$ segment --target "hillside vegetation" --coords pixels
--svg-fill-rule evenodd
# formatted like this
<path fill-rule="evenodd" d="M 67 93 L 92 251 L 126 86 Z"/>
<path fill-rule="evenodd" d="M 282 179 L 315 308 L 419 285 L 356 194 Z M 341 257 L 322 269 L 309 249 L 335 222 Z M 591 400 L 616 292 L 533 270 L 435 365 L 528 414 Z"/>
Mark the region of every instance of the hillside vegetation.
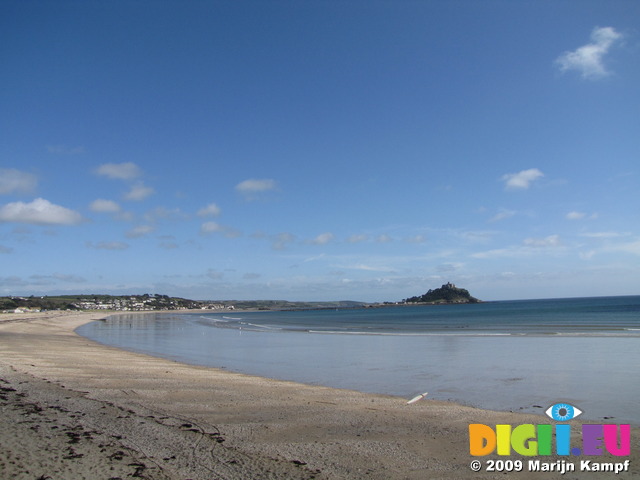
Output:
<path fill-rule="evenodd" d="M 436 304 L 453 304 L 476 303 L 481 301 L 474 297 L 465 289 L 456 287 L 454 284 L 448 283 L 436 289 L 431 289 L 423 295 L 411 297 L 404 300 L 405 303 Z"/>

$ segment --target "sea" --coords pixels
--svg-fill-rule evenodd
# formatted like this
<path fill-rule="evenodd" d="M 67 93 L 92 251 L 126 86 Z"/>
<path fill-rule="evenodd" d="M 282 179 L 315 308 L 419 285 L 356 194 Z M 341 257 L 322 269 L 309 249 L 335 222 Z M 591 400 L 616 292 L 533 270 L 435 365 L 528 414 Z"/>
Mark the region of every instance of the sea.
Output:
<path fill-rule="evenodd" d="M 544 414 L 549 406 L 561 402 L 578 407 L 586 421 L 640 424 L 640 296 L 604 297 L 508 301 L 453 305 L 388 306 L 379 308 L 332 309 L 299 311 L 204 311 L 195 313 L 132 314 L 118 315 L 84 325 L 77 330 L 79 334 L 103 344 L 196 365 L 215 367 L 258 376 L 409 398 L 428 391 L 427 399 L 448 401 L 493 410 Z"/>

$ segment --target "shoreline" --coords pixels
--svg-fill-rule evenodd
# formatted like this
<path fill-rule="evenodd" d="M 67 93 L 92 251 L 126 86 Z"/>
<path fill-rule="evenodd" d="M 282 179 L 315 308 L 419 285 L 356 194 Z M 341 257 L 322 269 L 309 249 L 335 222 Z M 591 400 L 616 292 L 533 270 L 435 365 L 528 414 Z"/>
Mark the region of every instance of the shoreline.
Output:
<path fill-rule="evenodd" d="M 487 472 L 471 473 L 467 426 L 471 423 L 497 424 L 552 423 L 543 415 L 491 411 L 425 399 L 408 406 L 403 398 L 267 379 L 208 367 L 199 367 L 101 345 L 73 332 L 78 326 L 119 312 L 74 313 L 51 312 L 39 314 L 0 314 L 0 370 L 2 405 L 0 470 L 15 478 L 33 479 L 43 475 L 57 478 L 112 478 L 134 476 L 151 479 L 276 478 L 360 479 L 487 478 L 502 478 L 503 474 Z M 631 469 L 615 477 L 632 478 L 640 474 L 638 454 L 638 428 L 633 427 L 632 438 Z M 566 478 L 559 474 L 544 472 L 511 472 L 518 478 Z M 592 478 L 611 478 L 606 472 L 588 475 Z M 597 461 L 619 461 L 616 457 L 602 456 Z M 482 461 L 491 458 L 522 458 L 515 455 L 511 457 L 479 457 Z M 577 461 L 584 457 L 568 457 L 567 461 Z M 555 461 L 553 456 L 541 460 Z"/>

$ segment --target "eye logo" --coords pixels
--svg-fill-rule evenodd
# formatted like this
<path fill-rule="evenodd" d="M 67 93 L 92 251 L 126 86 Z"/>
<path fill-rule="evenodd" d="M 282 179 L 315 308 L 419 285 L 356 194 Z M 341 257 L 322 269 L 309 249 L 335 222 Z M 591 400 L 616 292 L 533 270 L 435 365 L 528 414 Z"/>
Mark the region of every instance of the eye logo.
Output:
<path fill-rule="evenodd" d="M 555 471 L 563 474 L 568 471 L 575 471 L 575 464 L 562 458 L 570 456 L 595 456 L 609 454 L 616 457 L 629 456 L 631 447 L 631 424 L 582 424 L 581 429 L 581 437 L 579 445 L 572 448 L 572 438 L 576 441 L 576 436 L 572 429 L 574 425 L 565 422 L 572 420 L 585 412 L 570 404 L 562 402 L 551 405 L 544 413 L 558 423 L 530 424 L 522 424 L 515 426 L 508 424 L 499 424 L 494 427 L 482 424 L 469 424 L 469 453 L 476 457 L 489 455 L 508 456 L 513 452 L 526 457 L 558 455 L 561 459 L 554 462 L 550 462 L 542 468 L 542 463 L 537 460 L 529 460 L 529 471 Z M 614 471 L 607 466 L 615 464 L 598 464 L 603 468 L 590 469 L 589 465 L 594 466 L 598 463 L 590 460 L 584 460 L 580 463 L 582 471 Z M 616 463 L 616 471 L 628 471 L 629 460 Z M 471 462 L 472 469 L 479 464 Z M 518 459 L 515 463 L 522 462 Z"/>
<path fill-rule="evenodd" d="M 565 403 L 558 403 L 551 406 L 545 411 L 546 415 L 554 420 L 559 421 L 568 421 L 573 419 L 577 417 L 584 412 L 579 409 L 569 404 Z"/>

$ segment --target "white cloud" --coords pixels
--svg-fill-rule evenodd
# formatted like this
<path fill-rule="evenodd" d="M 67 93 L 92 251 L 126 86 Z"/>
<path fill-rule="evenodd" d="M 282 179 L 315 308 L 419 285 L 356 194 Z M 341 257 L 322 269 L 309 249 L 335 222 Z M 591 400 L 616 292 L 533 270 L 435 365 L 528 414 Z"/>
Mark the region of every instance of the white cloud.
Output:
<path fill-rule="evenodd" d="M 578 220 L 583 219 L 586 215 L 586 214 L 582 212 L 573 211 L 566 214 L 566 219 L 571 220 Z"/>
<path fill-rule="evenodd" d="M 326 254 L 322 253 L 322 254 L 309 257 L 305 258 L 302 262 L 302 263 L 306 263 L 313 262 L 323 259 L 326 257 Z"/>
<path fill-rule="evenodd" d="M 490 231 L 467 231 L 459 234 L 461 238 L 468 242 L 475 243 L 485 243 L 491 240 L 496 234 L 496 232 Z"/>
<path fill-rule="evenodd" d="M 23 193 L 30 193 L 35 190 L 37 183 L 37 179 L 35 175 L 17 170 L 18 169 L 0 169 L 0 194 Z"/>
<path fill-rule="evenodd" d="M 138 182 L 130 188 L 132 189 L 123 197 L 127 200 L 134 201 L 139 201 L 143 200 L 155 192 L 153 188 L 145 186 L 142 182 Z"/>
<path fill-rule="evenodd" d="M 223 231 L 223 227 L 217 223 L 212 221 L 208 221 L 210 222 L 204 222 L 201 226 L 200 232 L 204 234 L 215 233 Z"/>
<path fill-rule="evenodd" d="M 574 211 L 570 211 L 572 212 L 567 213 L 565 217 L 566 219 L 571 220 L 579 220 L 587 218 L 592 220 L 598 218 L 598 214 L 594 213 L 588 216 L 587 215 L 586 213 L 582 212 Z"/>
<path fill-rule="evenodd" d="M 248 197 L 257 194 L 275 190 L 277 187 L 275 180 L 269 179 L 248 179 L 243 181 L 236 185 L 235 189 L 240 193 Z"/>
<path fill-rule="evenodd" d="M 117 164 L 115 163 L 107 163 L 99 166 L 96 171 L 100 175 L 102 175 L 112 179 L 129 180 L 136 178 L 141 175 L 141 170 L 137 165 L 131 162 Z"/>
<path fill-rule="evenodd" d="M 368 235 L 364 234 L 354 234 L 347 238 L 347 242 L 350 243 L 359 243 L 367 241 L 369 239 Z"/>
<path fill-rule="evenodd" d="M 317 245 L 324 245 L 328 243 L 334 239 L 334 235 L 333 234 L 329 232 L 325 232 L 325 233 L 320 234 L 310 241 L 309 243 Z"/>
<path fill-rule="evenodd" d="M 579 235 L 581 236 L 591 238 L 607 239 L 608 238 L 616 238 L 621 236 L 625 236 L 628 234 L 616 232 L 594 232 L 592 233 L 583 233 Z"/>
<path fill-rule="evenodd" d="M 510 247 L 495 249 L 490 250 L 481 252 L 477 252 L 470 255 L 473 258 L 483 259 L 500 258 L 506 257 L 507 258 L 515 258 L 532 255 L 531 249 L 529 249 L 518 246 L 519 247 Z"/>
<path fill-rule="evenodd" d="M 470 255 L 473 258 L 485 259 L 496 258 L 520 258 L 529 256 L 540 253 L 549 253 L 550 249 L 556 249 L 556 251 L 561 252 L 562 243 L 560 239 L 559 235 L 551 235 L 543 238 L 528 238 L 523 241 L 523 245 L 513 246 L 474 253 Z"/>
<path fill-rule="evenodd" d="M 148 225 L 140 225 L 130 230 L 125 234 L 127 238 L 139 238 L 147 235 L 155 230 L 155 227 Z"/>
<path fill-rule="evenodd" d="M 635 240 L 635 241 L 614 245 L 607 247 L 607 251 L 618 251 L 626 253 L 630 253 L 636 255 L 640 255 L 640 240 Z"/>
<path fill-rule="evenodd" d="M 159 220 L 180 220 L 189 217 L 183 213 L 179 208 L 168 209 L 161 206 L 149 211 L 144 214 L 145 221 L 153 223 Z"/>
<path fill-rule="evenodd" d="M 502 209 L 499 212 L 490 219 L 489 218 L 489 222 L 493 222 L 492 223 L 504 220 L 513 216 L 518 212 L 512 210 Z"/>
<path fill-rule="evenodd" d="M 275 235 L 272 239 L 272 249 L 277 250 L 284 250 L 290 243 L 294 242 L 296 237 L 292 234 L 287 232 L 282 232 Z"/>
<path fill-rule="evenodd" d="M 534 168 L 532 169 L 524 170 L 517 173 L 506 174 L 501 177 L 501 180 L 505 181 L 505 189 L 528 189 L 532 182 L 545 175 L 538 169 Z"/>
<path fill-rule="evenodd" d="M 135 215 L 133 212 L 121 211 L 116 214 L 114 218 L 115 218 L 119 220 L 127 222 L 131 222 L 135 219 Z"/>
<path fill-rule="evenodd" d="M 377 237 L 376 238 L 376 242 L 379 243 L 389 243 L 393 241 L 392 237 L 386 234 L 382 234 Z"/>
<path fill-rule="evenodd" d="M 223 233 L 225 237 L 230 238 L 237 238 L 242 236 L 242 232 L 238 230 L 228 226 L 223 226 L 224 230 Z"/>
<path fill-rule="evenodd" d="M 405 240 L 409 243 L 411 243 L 420 244 L 426 242 L 426 237 L 423 235 L 414 235 L 416 236 L 409 237 Z"/>
<path fill-rule="evenodd" d="M 97 199 L 91 203 L 89 208 L 93 211 L 99 213 L 116 213 L 120 212 L 121 208 L 115 201 L 102 199 Z"/>
<path fill-rule="evenodd" d="M 105 176 L 111 179 L 124 180 L 132 180 L 140 176 L 142 173 L 139 167 L 135 164 L 131 162 L 117 164 L 115 163 L 109 163 L 103 164 L 96 169 L 96 173 L 100 175 Z M 155 193 L 154 189 L 145 185 L 141 180 L 132 185 L 129 191 L 124 195 L 123 199 L 130 201 L 140 201 L 145 199 L 154 193 Z"/>
<path fill-rule="evenodd" d="M 235 238 L 241 236 L 241 232 L 230 227 L 221 225 L 213 221 L 209 221 L 205 222 L 201 225 L 200 232 L 202 235 L 206 235 L 210 234 L 219 233 L 223 235 L 228 238 Z"/>
<path fill-rule="evenodd" d="M 93 249 L 108 250 L 124 250 L 129 248 L 128 244 L 121 242 L 99 242 L 95 244 L 91 242 L 87 242 L 86 246 Z"/>
<path fill-rule="evenodd" d="M 344 265 L 340 265 L 337 267 L 341 268 L 353 270 L 367 271 L 376 272 L 386 272 L 391 273 L 397 271 L 394 269 L 389 267 L 381 266 L 376 266 L 367 264 L 359 263 L 360 264 Z"/>
<path fill-rule="evenodd" d="M 604 66 L 603 59 L 613 45 L 618 41 L 622 39 L 622 34 L 618 33 L 613 27 L 596 27 L 591 34 L 591 42 L 572 51 L 565 52 L 555 60 L 559 66 L 561 71 L 575 70 L 581 73 L 581 77 L 594 79 L 603 77 L 611 74 Z"/>
<path fill-rule="evenodd" d="M 561 244 L 559 235 L 551 235 L 544 238 L 528 238 L 523 241 L 524 245 L 530 247 L 551 247 L 560 246 Z"/>
<path fill-rule="evenodd" d="M 197 214 L 199 216 L 211 216 L 216 217 L 220 215 L 221 213 L 221 208 L 214 203 L 212 203 L 208 205 L 207 206 L 200 209 Z"/>
<path fill-rule="evenodd" d="M 0 222 L 8 222 L 23 223 L 39 225 L 74 225 L 82 222 L 83 218 L 79 213 L 61 206 L 56 205 L 42 198 L 38 198 L 29 203 L 17 202 L 10 203 L 5 205 L 0 208 Z"/>
<path fill-rule="evenodd" d="M 596 234 L 582 234 L 582 236 L 603 240 L 604 246 L 600 248 L 590 250 L 584 253 L 580 253 L 580 257 L 584 259 L 591 259 L 596 253 L 599 254 L 603 252 L 608 253 L 612 253 L 610 252 L 636 255 L 640 256 L 640 239 L 636 237 L 632 239 L 621 242 L 614 240 L 623 237 L 629 238 L 630 234 L 621 234 L 613 232 L 604 232 Z"/>

